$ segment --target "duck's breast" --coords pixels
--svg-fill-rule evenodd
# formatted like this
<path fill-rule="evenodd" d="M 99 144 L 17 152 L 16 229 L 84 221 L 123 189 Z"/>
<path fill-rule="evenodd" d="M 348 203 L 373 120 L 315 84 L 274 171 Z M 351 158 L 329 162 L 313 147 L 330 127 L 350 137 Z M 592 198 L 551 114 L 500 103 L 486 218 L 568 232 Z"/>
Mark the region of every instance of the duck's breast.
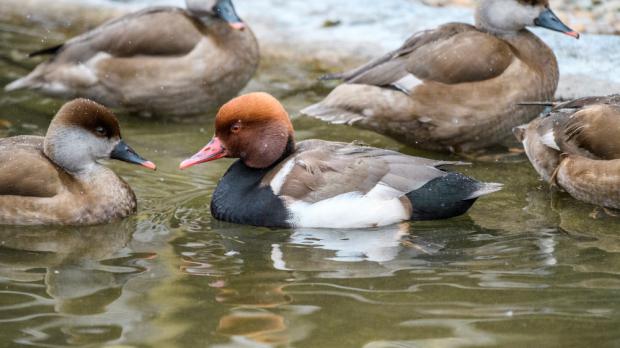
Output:
<path fill-rule="evenodd" d="M 270 186 L 261 185 L 261 181 L 268 171 L 267 169 L 253 169 L 246 166 L 239 160 L 232 165 L 220 181 L 213 195 L 210 208 L 213 216 L 217 219 L 233 223 L 271 227 L 290 227 L 289 221 L 289 212 L 280 198 L 274 194 Z"/>

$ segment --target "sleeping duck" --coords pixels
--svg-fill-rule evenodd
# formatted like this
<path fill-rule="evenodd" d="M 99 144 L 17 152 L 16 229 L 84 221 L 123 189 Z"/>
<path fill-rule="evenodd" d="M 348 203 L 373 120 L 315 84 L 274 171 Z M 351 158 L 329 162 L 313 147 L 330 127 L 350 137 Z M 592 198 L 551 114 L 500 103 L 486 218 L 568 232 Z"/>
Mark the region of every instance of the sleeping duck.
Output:
<path fill-rule="evenodd" d="M 180 164 L 181 169 L 222 158 L 238 158 L 219 182 L 212 199 L 211 212 L 215 218 L 234 223 L 273 227 L 359 228 L 389 225 L 408 220 L 444 219 L 464 214 L 479 197 L 499 190 L 502 185 L 482 183 L 461 174 L 447 171 L 444 167 L 463 163 L 439 161 L 404 155 L 397 152 L 359 145 L 318 140 L 294 141 L 294 131 L 286 110 L 276 99 L 265 93 L 253 93 L 233 99 L 221 108 L 215 119 L 215 136 L 200 152 Z"/>
<path fill-rule="evenodd" d="M 525 27 L 538 26 L 561 32 L 577 38 L 579 34 L 564 25 L 549 8 L 548 0 L 479 0 L 476 11 L 476 25 L 449 23 L 432 30 L 423 31 L 413 35 L 400 48 L 351 71 L 323 77 L 327 79 L 340 79 L 344 81 L 322 101 L 303 110 L 303 114 L 334 123 L 354 125 L 376 131 L 418 148 L 436 151 L 467 152 L 499 143 L 509 135 L 512 128 L 529 121 L 543 110 L 536 106 L 519 106 L 520 102 L 553 99 L 558 84 L 559 74 L 556 58 L 552 50 Z"/>
<path fill-rule="evenodd" d="M 527 155 L 533 166 L 545 181 L 555 184 L 577 199 L 593 204 L 609 208 L 620 209 L 620 94 L 606 97 L 591 97 L 579 99 L 555 106 L 546 116 L 534 120 L 528 125 L 515 128 L 515 135 L 523 144 Z"/>
<path fill-rule="evenodd" d="M 100 164 L 100 160 L 113 159 L 141 165 L 154 170 L 155 165 L 141 157 L 122 140 L 117 119 L 108 109 L 94 102 L 83 99 L 77 99 L 66 104 L 60 109 L 52 121 L 45 137 L 35 136 L 19 136 L 0 139 L 0 225 L 92 225 L 105 223 L 126 217 L 136 211 L 136 197 L 131 188 L 111 170 Z"/>
<path fill-rule="evenodd" d="M 112 20 L 63 44 L 33 53 L 29 56 L 52 55 L 49 59 L 36 67 L 30 74 L 6 86 L 5 90 L 32 89 L 47 95 L 64 98 L 85 97 L 99 102 L 109 107 L 123 107 L 127 110 L 145 115 L 178 116 L 215 111 L 221 105 L 237 94 L 253 76 L 259 63 L 259 52 L 256 40 L 252 32 L 237 15 L 231 0 L 186 0 L 187 9 L 171 7 L 158 7 L 150 8 Z"/>

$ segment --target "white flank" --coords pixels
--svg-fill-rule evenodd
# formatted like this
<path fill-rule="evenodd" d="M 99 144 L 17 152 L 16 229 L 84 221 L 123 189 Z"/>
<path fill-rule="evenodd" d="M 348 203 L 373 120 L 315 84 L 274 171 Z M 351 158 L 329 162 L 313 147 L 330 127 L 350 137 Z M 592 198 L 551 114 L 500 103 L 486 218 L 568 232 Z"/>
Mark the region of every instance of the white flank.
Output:
<path fill-rule="evenodd" d="M 91 86 L 99 83 L 98 70 L 98 64 L 103 60 L 110 58 L 110 54 L 103 52 L 99 52 L 87 61 L 86 62 L 77 64 L 65 69 L 63 73 L 64 73 L 61 79 L 64 81 L 70 81 L 72 84 L 83 88 Z"/>
<path fill-rule="evenodd" d="M 400 200 L 397 198 L 387 200 L 360 194 L 357 192 L 351 192 L 315 203 L 308 203 L 300 201 L 287 205 L 292 217 L 288 221 L 293 227 L 316 228 L 362 228 L 391 225 L 409 219 L 409 215 Z"/>
<path fill-rule="evenodd" d="M 278 172 L 272 180 L 271 179 L 270 185 L 275 195 L 279 195 L 282 188 L 288 176 L 294 167 L 295 163 L 295 159 L 293 158 L 286 162 L 282 168 Z"/>
<path fill-rule="evenodd" d="M 412 90 L 423 82 L 412 74 L 406 74 L 405 76 L 392 84 L 395 87 L 405 93 L 410 94 L 411 94 Z"/>
<path fill-rule="evenodd" d="M 546 146 L 556 150 L 561 151 L 555 140 L 555 137 L 553 131 L 550 131 L 546 133 L 541 137 L 541 142 Z"/>

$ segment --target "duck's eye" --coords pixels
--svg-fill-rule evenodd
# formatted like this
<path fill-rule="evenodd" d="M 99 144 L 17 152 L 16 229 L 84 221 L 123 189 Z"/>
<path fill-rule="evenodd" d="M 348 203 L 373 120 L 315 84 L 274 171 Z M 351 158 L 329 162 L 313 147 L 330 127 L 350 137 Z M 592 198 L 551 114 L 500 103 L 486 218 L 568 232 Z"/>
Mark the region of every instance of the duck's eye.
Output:
<path fill-rule="evenodd" d="M 102 136 L 107 136 L 107 133 L 104 127 L 98 126 L 95 130 L 97 134 L 97 135 Z"/>
<path fill-rule="evenodd" d="M 241 125 L 237 123 L 236 123 L 232 125 L 230 129 L 232 133 L 238 133 L 241 129 Z"/>

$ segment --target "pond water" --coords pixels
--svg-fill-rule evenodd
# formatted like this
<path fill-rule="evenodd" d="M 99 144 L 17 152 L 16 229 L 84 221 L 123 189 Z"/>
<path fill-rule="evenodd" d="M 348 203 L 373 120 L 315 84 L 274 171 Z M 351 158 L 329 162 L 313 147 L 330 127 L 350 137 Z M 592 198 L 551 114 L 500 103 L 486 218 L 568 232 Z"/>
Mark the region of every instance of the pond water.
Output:
<path fill-rule="evenodd" d="M 208 212 L 213 189 L 231 161 L 220 161 L 182 172 L 177 169 L 179 162 L 205 144 L 213 132 L 212 115 L 187 122 L 144 119 L 120 114 L 123 134 L 129 144 L 160 167 L 156 173 L 120 163 L 109 163 L 136 190 L 140 207 L 137 216 L 112 225 L 83 228 L 22 228 L 0 227 L 0 348 L 21 345 L 51 347 L 82 346 L 145 347 L 423 347 L 526 346 L 599 347 L 620 345 L 620 239 L 618 220 L 546 187 L 538 178 L 523 155 L 497 156 L 491 152 L 462 171 L 481 180 L 505 182 L 505 190 L 479 201 L 467 216 L 444 221 L 405 224 L 372 230 L 274 230 L 215 222 Z M 450 159 L 454 157 L 417 151 L 375 134 L 298 117 L 298 110 L 326 94 L 330 87 L 314 82 L 322 72 L 290 62 L 265 61 L 247 90 L 266 90 L 281 99 L 292 114 L 299 139 L 318 138 L 346 141 L 361 140 L 369 144 L 417 155 Z M 27 92 L 8 94 L 0 91 L 0 136 L 44 133 L 49 121 L 62 102 Z M 37 60 L 24 60 L 22 53 L 39 48 L 42 36 L 61 41 L 65 34 L 1 23 L 0 28 L 0 87 L 31 69 Z"/>

